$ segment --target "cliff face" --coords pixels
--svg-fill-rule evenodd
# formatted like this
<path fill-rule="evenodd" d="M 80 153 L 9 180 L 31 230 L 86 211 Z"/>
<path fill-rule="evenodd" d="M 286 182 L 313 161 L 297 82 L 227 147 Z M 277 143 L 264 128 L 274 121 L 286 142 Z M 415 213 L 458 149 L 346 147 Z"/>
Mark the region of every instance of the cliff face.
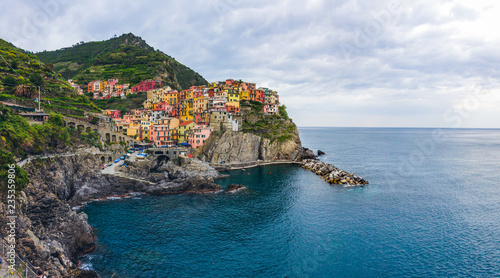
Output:
<path fill-rule="evenodd" d="M 78 191 L 92 184 L 101 185 L 110 185 L 98 172 L 98 159 L 90 156 L 84 156 L 52 159 L 33 161 L 24 167 L 30 175 L 31 183 L 17 196 L 17 228 L 16 233 L 17 249 L 34 265 L 43 268 L 50 277 L 61 277 L 77 267 L 77 256 L 93 249 L 95 245 L 95 239 L 92 227 L 87 222 L 87 216 L 83 213 L 76 213 L 70 206 L 71 201 L 78 198 Z M 4 217 L 6 207 L 3 202 L 0 208 L 0 218 Z M 5 225 L 6 219 L 1 219 L 1 226 Z M 75 277 L 80 276 L 76 272 Z"/>
<path fill-rule="evenodd" d="M 197 151 L 196 155 L 203 161 L 209 161 L 212 163 L 220 164 L 221 162 L 230 163 L 251 163 L 259 161 L 271 162 L 276 161 L 298 161 L 301 159 L 302 151 L 298 130 L 292 138 L 283 142 L 276 140 L 272 141 L 268 139 L 249 133 L 227 131 L 220 135 L 210 136 L 203 147 Z"/>

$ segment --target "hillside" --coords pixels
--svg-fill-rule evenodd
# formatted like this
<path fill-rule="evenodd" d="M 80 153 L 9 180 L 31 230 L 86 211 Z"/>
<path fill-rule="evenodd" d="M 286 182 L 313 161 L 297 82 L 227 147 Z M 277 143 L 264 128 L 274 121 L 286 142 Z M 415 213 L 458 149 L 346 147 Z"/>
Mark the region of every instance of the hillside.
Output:
<path fill-rule="evenodd" d="M 141 38 L 130 33 L 104 41 L 80 43 L 73 46 L 54 51 L 47 51 L 36 53 L 42 62 L 53 64 L 55 71 L 61 74 L 64 78 L 72 79 L 77 83 L 83 85 L 94 80 L 105 80 L 115 78 L 121 83 L 130 83 L 134 85 L 146 79 L 161 79 L 165 84 L 177 89 L 184 89 L 194 85 L 209 84 L 206 80 L 200 75 L 164 53 L 151 47 Z"/>
<path fill-rule="evenodd" d="M 279 106 L 279 114 L 275 115 L 264 115 L 262 111 L 264 106 L 261 102 L 253 101 L 241 101 L 242 119 L 242 131 L 245 133 L 250 133 L 271 140 L 271 142 L 275 141 L 282 142 L 298 137 L 296 124 L 288 116 L 285 106 Z"/>
<path fill-rule="evenodd" d="M 77 94 L 74 89 L 62 76 L 56 73 L 51 66 L 43 63 L 36 56 L 14 46 L 0 38 L 0 100 L 11 102 L 31 107 L 35 107 L 39 104 L 34 100 L 38 98 L 38 85 L 40 88 L 42 100 L 41 107 L 48 112 L 52 111 L 68 115 L 79 116 L 83 116 L 84 111 L 92 111 L 96 112 L 100 111 L 94 104 L 89 101 L 87 97 Z"/>

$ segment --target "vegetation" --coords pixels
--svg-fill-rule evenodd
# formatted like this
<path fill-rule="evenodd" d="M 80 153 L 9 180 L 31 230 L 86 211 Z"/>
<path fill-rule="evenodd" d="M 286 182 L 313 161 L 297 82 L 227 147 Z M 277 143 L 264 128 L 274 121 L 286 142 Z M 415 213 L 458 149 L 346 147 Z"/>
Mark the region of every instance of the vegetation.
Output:
<path fill-rule="evenodd" d="M 43 62 L 53 64 L 55 71 L 59 73 L 64 77 L 73 79 L 77 84 L 86 84 L 94 80 L 104 80 L 118 78 L 120 83 L 129 83 L 134 86 L 141 81 L 148 79 L 161 78 L 163 83 L 177 89 L 185 89 L 193 85 L 209 84 L 202 76 L 160 51 L 153 48 L 140 38 L 132 34 L 126 34 L 106 41 L 79 43 L 70 47 L 54 51 L 45 51 L 36 54 Z"/>
<path fill-rule="evenodd" d="M 15 171 L 14 177 L 16 193 L 26 187 L 30 180 L 29 181 L 28 173 L 23 169 L 15 164 L 15 162 L 12 153 L 6 151 L 0 148 L 0 194 L 6 194 L 8 189 L 9 171 L 11 165 L 15 165 L 13 169 Z"/>
<path fill-rule="evenodd" d="M 279 114 L 275 115 L 263 115 L 263 103 L 256 101 L 242 101 L 240 102 L 242 113 L 242 130 L 243 132 L 255 134 L 273 141 L 284 142 L 292 139 L 296 137 L 296 126 L 288 116 L 285 106 L 279 106 Z"/>
<path fill-rule="evenodd" d="M 51 113 L 48 121 L 42 124 L 36 124 L 30 125 L 26 119 L 16 114 L 11 110 L 0 104 L 0 193 L 5 193 L 7 188 L 8 175 L 9 165 L 15 164 L 15 158 L 20 159 L 31 155 L 57 153 L 63 151 L 73 144 L 84 144 L 99 147 L 100 139 L 98 132 L 86 132 L 82 130 L 75 130 L 64 127 L 64 119 L 60 114 Z M 16 165 L 15 168 L 15 173 L 16 191 L 22 190 L 29 182 L 28 173 Z"/>
<path fill-rule="evenodd" d="M 93 104 L 87 97 L 77 94 L 74 89 L 68 82 L 63 79 L 61 75 L 54 72 L 51 65 L 46 65 L 39 60 L 37 56 L 26 52 L 5 41 L 0 39 L 0 100 L 12 102 L 34 108 L 38 106 L 38 86 L 40 89 L 42 101 L 40 106 L 48 112 L 56 112 L 72 116 L 83 116 L 84 111 L 100 112 L 100 109 Z"/>
<path fill-rule="evenodd" d="M 54 153 L 60 152 L 75 144 L 84 144 L 98 147 L 100 139 L 98 133 L 94 132 L 87 132 L 64 127 L 64 118 L 59 114 L 51 113 L 48 121 L 42 124 L 36 124 L 30 125 L 26 119 L 16 114 L 11 110 L 0 104 L 0 148 L 16 157 L 21 158 L 31 155 Z"/>

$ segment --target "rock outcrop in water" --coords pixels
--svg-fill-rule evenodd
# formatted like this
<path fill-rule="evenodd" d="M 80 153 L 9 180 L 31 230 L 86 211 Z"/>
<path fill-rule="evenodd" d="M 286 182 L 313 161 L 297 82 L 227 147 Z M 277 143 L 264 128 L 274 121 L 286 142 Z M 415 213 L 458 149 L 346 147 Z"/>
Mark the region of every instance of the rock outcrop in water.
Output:
<path fill-rule="evenodd" d="M 312 150 L 308 149 L 309 148 L 302 147 L 302 154 L 301 156 L 302 160 L 307 159 L 316 159 L 317 157 Z"/>
<path fill-rule="evenodd" d="M 247 187 L 243 185 L 237 184 L 230 184 L 227 189 L 225 193 L 230 193 L 228 194 L 234 193 L 247 189 Z"/>
<path fill-rule="evenodd" d="M 315 159 L 306 159 L 302 161 L 301 166 L 306 169 L 311 171 L 319 175 L 326 181 L 331 184 L 336 184 L 341 185 L 344 187 L 361 187 L 367 185 L 368 181 L 360 177 L 358 177 L 345 171 L 339 169 L 332 165 L 322 161 Z"/>

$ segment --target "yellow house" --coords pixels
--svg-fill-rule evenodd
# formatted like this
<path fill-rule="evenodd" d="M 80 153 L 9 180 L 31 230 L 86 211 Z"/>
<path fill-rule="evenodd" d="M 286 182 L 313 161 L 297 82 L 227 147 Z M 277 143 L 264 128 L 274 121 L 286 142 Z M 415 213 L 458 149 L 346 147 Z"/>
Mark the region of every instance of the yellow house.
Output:
<path fill-rule="evenodd" d="M 149 141 L 149 134 L 150 126 L 154 124 L 153 123 L 146 119 L 142 119 L 141 121 L 142 133 L 143 140 L 147 138 Z"/>
<path fill-rule="evenodd" d="M 168 103 L 171 106 L 175 106 L 179 101 L 178 96 L 179 98 L 179 95 L 177 91 L 172 91 L 165 94 L 164 99 L 164 101 Z"/>
<path fill-rule="evenodd" d="M 192 130 L 195 125 L 196 124 L 192 121 L 185 121 L 181 123 L 180 123 L 178 131 L 179 143 L 186 143 L 187 141 L 187 134 Z"/>
<path fill-rule="evenodd" d="M 131 122 L 128 127 L 127 130 L 127 136 L 132 137 L 139 136 L 139 133 L 141 125 L 140 123 L 132 122 Z"/>
<path fill-rule="evenodd" d="M 186 99 L 193 99 L 193 91 L 191 90 L 187 90 L 186 95 Z"/>
<path fill-rule="evenodd" d="M 248 90 L 243 90 L 242 92 L 241 90 L 240 96 L 240 100 L 249 100 L 250 98 L 250 91 Z"/>
<path fill-rule="evenodd" d="M 228 102 L 238 102 L 240 101 L 240 97 L 239 92 L 238 94 L 235 90 L 231 90 L 230 94 L 229 92 L 228 95 Z"/>
<path fill-rule="evenodd" d="M 184 99 L 181 106 L 181 119 L 184 121 L 192 121 L 193 119 L 193 100 L 191 99 Z"/>

